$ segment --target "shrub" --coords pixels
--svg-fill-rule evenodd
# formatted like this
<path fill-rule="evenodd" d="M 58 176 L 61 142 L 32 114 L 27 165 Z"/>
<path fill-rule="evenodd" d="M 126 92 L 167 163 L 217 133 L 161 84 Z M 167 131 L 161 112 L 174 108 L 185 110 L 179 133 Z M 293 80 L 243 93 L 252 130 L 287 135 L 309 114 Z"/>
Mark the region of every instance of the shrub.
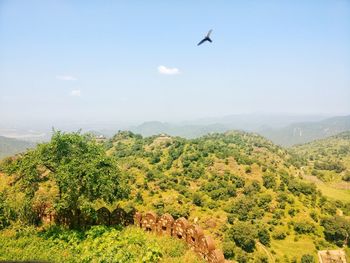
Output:
<path fill-rule="evenodd" d="M 268 230 L 266 229 L 259 229 L 258 234 L 259 241 L 264 245 L 266 246 L 270 246 L 270 235 Z"/>
<path fill-rule="evenodd" d="M 299 234 L 301 234 L 314 233 L 316 229 L 313 223 L 309 222 L 295 222 L 293 223 L 294 227 L 294 230 Z"/>
<path fill-rule="evenodd" d="M 234 242 L 231 241 L 227 241 L 223 243 L 223 252 L 226 259 L 233 259 L 235 255 L 235 246 Z"/>
<path fill-rule="evenodd" d="M 202 197 L 199 193 L 195 193 L 193 196 L 192 202 L 197 206 L 201 206 L 203 205 L 203 201 Z"/>
<path fill-rule="evenodd" d="M 314 263 L 315 261 L 315 259 L 313 255 L 308 254 L 304 254 L 301 258 L 301 263 Z"/>
<path fill-rule="evenodd" d="M 321 224 L 324 228 L 324 231 L 325 239 L 330 242 L 335 243 L 338 247 L 342 246 L 347 239 L 347 238 L 350 234 L 350 225 L 349 221 L 341 217 L 335 216 L 337 217 L 325 218 L 321 220 Z M 348 242 L 349 244 L 349 239 Z"/>
<path fill-rule="evenodd" d="M 267 188 L 274 188 L 276 185 L 276 179 L 274 175 L 270 174 L 267 174 L 262 176 L 263 181 L 263 185 Z"/>
<path fill-rule="evenodd" d="M 280 229 L 277 229 L 277 231 L 276 229 L 272 235 L 273 238 L 277 240 L 281 240 L 285 239 L 287 235 L 286 232 Z"/>

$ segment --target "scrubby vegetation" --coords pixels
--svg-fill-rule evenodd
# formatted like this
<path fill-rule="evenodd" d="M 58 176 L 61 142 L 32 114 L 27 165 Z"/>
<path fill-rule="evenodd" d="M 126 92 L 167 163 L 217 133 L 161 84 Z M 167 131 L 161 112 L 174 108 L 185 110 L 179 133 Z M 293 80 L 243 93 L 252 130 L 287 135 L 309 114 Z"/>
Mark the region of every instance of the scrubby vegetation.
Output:
<path fill-rule="evenodd" d="M 1 243 L 0 244 L 0 260 L 33 260 L 55 262 L 162 262 L 201 262 L 192 251 L 187 251 L 185 243 L 166 237 L 161 237 L 150 234 L 136 228 L 126 228 L 126 229 L 97 226 L 93 227 L 87 231 L 69 230 L 55 226 L 38 232 L 36 228 L 15 226 L 4 231 L 0 232 Z"/>
<path fill-rule="evenodd" d="M 114 208 L 118 205 L 126 209 L 136 209 L 142 211 L 153 210 L 160 214 L 167 212 L 172 214 L 174 218 L 185 217 L 203 227 L 205 232 L 215 238 L 218 247 L 223 249 L 226 257 L 241 262 L 268 262 L 273 258 L 278 262 L 294 261 L 313 262 L 317 250 L 340 247 L 344 245 L 350 232 L 350 204 L 345 201 L 325 197 L 313 182 L 305 180 L 306 176 L 311 176 L 315 164 L 302 149 L 286 150 L 255 134 L 239 132 L 231 132 L 224 134 L 213 134 L 190 140 L 163 135 L 144 138 L 130 132 L 120 132 L 104 143 L 96 142 L 93 137 L 77 133 L 67 134 L 56 132 L 50 143 L 42 144 L 35 149 L 14 158 L 6 159 L 1 166 L 3 174 L 0 178 L 0 227 L 5 229 L 18 220 L 27 225 L 41 225 L 40 218 L 44 212 L 51 211 L 60 219 L 57 223 L 66 225 L 73 229 L 78 229 L 84 216 L 94 219 L 96 209 L 102 206 Z M 90 236 L 84 232 L 83 238 L 76 242 L 87 249 L 84 253 L 94 258 L 96 249 Z M 106 239 L 111 234 L 113 240 L 128 230 L 106 230 Z M 344 175 L 350 171 L 344 162 L 342 171 L 335 167 L 334 173 Z M 332 166 L 337 160 L 321 161 Z"/>

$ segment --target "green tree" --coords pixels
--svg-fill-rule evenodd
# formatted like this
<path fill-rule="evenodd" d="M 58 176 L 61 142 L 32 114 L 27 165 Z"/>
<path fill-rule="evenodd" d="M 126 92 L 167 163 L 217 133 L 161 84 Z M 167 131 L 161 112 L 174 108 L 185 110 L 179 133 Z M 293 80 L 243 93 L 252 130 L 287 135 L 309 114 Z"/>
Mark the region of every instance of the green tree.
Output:
<path fill-rule="evenodd" d="M 263 181 L 263 185 L 267 188 L 274 188 L 276 185 L 276 179 L 274 175 L 272 174 L 266 174 L 262 176 Z"/>
<path fill-rule="evenodd" d="M 347 220 L 341 217 L 336 216 L 336 217 L 325 218 L 321 220 L 321 224 L 324 228 L 324 234 L 327 241 L 335 243 L 338 246 L 342 246 L 346 241 L 347 240 L 349 244 L 350 228 L 350 222 Z"/>
<path fill-rule="evenodd" d="M 198 193 L 194 193 L 193 198 L 192 200 L 195 205 L 198 206 L 202 206 L 203 204 L 203 202 L 202 195 Z"/>
<path fill-rule="evenodd" d="M 81 135 L 80 132 L 70 133 L 63 133 L 58 131 L 54 131 L 50 142 L 40 145 L 34 150 L 28 152 L 21 158 L 16 161 L 14 172 L 17 177 L 16 183 L 21 185 L 27 197 L 24 205 L 27 221 L 32 221 L 30 213 L 33 209 L 32 204 L 35 193 L 38 189 L 39 183 L 49 180 L 53 182 L 58 192 L 58 194 L 52 205 L 55 209 L 58 217 L 69 219 L 72 226 L 76 223 L 72 218 L 79 218 L 80 211 L 91 205 L 94 200 L 101 199 L 109 203 L 127 196 L 129 192 L 115 161 L 106 155 L 102 145 L 97 144 L 90 135 Z"/>
<path fill-rule="evenodd" d="M 253 252 L 255 248 L 256 229 L 253 225 L 247 222 L 238 222 L 234 224 L 232 228 L 228 230 L 228 237 L 236 243 L 236 245 L 240 247 L 247 252 Z"/>
<path fill-rule="evenodd" d="M 264 228 L 265 229 L 259 229 L 258 234 L 259 241 L 264 245 L 266 246 L 270 246 L 270 239 L 271 241 L 270 235 L 268 230 Z"/>
<path fill-rule="evenodd" d="M 235 246 L 234 242 L 231 241 L 227 241 L 223 243 L 223 252 L 226 259 L 233 259 L 235 255 Z"/>

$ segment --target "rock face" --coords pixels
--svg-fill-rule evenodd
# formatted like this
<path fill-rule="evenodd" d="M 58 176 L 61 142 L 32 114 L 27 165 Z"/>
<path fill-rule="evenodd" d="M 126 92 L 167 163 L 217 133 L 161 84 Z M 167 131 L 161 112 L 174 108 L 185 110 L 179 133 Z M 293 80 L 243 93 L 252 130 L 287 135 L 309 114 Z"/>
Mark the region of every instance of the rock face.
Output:
<path fill-rule="evenodd" d="M 199 226 L 190 224 L 185 218 L 180 218 L 176 220 L 169 214 L 165 214 L 159 217 L 153 212 L 148 212 L 144 215 L 138 212 L 134 213 L 134 225 L 138 226 L 147 231 L 152 231 L 156 232 L 161 235 L 169 235 L 184 241 L 188 244 L 190 248 L 194 251 L 202 258 L 208 262 L 213 263 L 224 263 L 225 259 L 223 254 L 221 250 L 216 249 L 213 239 L 209 236 L 204 235 L 203 230 Z"/>

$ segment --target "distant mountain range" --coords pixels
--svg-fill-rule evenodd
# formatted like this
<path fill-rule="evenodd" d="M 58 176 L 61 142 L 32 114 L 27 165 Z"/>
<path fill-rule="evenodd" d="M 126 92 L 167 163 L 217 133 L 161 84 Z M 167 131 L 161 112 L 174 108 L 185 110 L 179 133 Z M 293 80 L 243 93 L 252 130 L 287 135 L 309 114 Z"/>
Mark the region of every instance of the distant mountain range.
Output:
<path fill-rule="evenodd" d="M 304 122 L 291 124 L 285 127 L 281 128 L 275 128 L 263 129 L 257 132 L 276 143 L 285 146 L 290 146 L 298 144 L 301 144 L 324 138 L 335 135 L 342 132 L 350 130 L 350 116 L 342 116 L 338 117 L 335 117 L 316 122 Z"/>
<path fill-rule="evenodd" d="M 321 115 L 272 115 L 243 114 L 239 115 L 231 115 L 223 117 L 200 119 L 183 122 L 161 122 L 157 121 L 145 122 L 140 125 L 133 125 L 129 124 L 117 125 L 111 121 L 111 123 L 100 126 L 92 124 L 86 124 L 81 127 L 75 126 L 64 126 L 63 131 L 76 131 L 81 128 L 83 132 L 91 132 L 97 135 L 103 135 L 107 137 L 111 137 L 120 130 L 128 130 L 144 136 L 149 136 L 161 134 L 167 134 L 173 136 L 180 136 L 188 139 L 195 138 L 211 133 L 220 133 L 232 130 L 239 130 L 257 133 L 267 138 L 276 144 L 289 147 L 294 145 L 301 144 L 328 137 L 346 131 L 350 131 L 350 115 L 346 116 L 340 116 L 328 118 Z M 32 145 L 36 142 L 49 141 L 51 133 L 47 130 L 33 131 L 29 129 L 6 129 L 6 127 L 0 127 L 0 136 L 4 136 L 1 141 L 5 141 L 5 137 L 17 138 L 18 140 L 6 138 L 6 143 L 0 144 L 0 157 L 13 154 Z M 25 141 L 33 142 L 28 144 Z"/>
<path fill-rule="evenodd" d="M 4 157 L 13 155 L 24 151 L 35 146 L 35 143 L 19 140 L 11 138 L 3 137 L 5 136 L 0 136 L 0 159 L 4 158 Z"/>
<path fill-rule="evenodd" d="M 154 121 L 152 122 L 146 122 L 140 125 L 130 129 L 133 132 L 145 136 L 149 136 L 161 134 L 166 134 L 174 136 L 178 136 L 186 138 L 192 138 L 199 137 L 206 134 L 216 132 L 224 132 L 230 129 L 224 124 L 219 124 L 199 125 L 201 124 L 194 125 L 186 124 L 180 125 L 182 124 L 173 124 Z"/>
<path fill-rule="evenodd" d="M 210 121 L 197 122 L 193 122 L 194 124 L 189 124 L 185 123 L 181 124 L 175 124 L 159 122 L 146 122 L 138 126 L 130 128 L 132 132 L 147 136 L 162 134 L 162 133 L 174 136 L 178 136 L 188 138 L 195 138 L 210 133 L 219 132 L 223 132 L 231 130 L 241 130 L 255 132 L 269 139 L 275 143 L 284 146 L 290 146 L 300 144 L 327 137 L 346 131 L 350 130 L 350 115 L 329 118 L 325 119 L 291 123 L 285 126 L 280 126 L 283 124 L 288 122 L 287 120 L 279 119 L 255 119 L 251 117 L 244 118 L 239 116 L 223 119 L 213 119 L 211 122 L 218 121 L 215 123 L 209 123 Z"/>

